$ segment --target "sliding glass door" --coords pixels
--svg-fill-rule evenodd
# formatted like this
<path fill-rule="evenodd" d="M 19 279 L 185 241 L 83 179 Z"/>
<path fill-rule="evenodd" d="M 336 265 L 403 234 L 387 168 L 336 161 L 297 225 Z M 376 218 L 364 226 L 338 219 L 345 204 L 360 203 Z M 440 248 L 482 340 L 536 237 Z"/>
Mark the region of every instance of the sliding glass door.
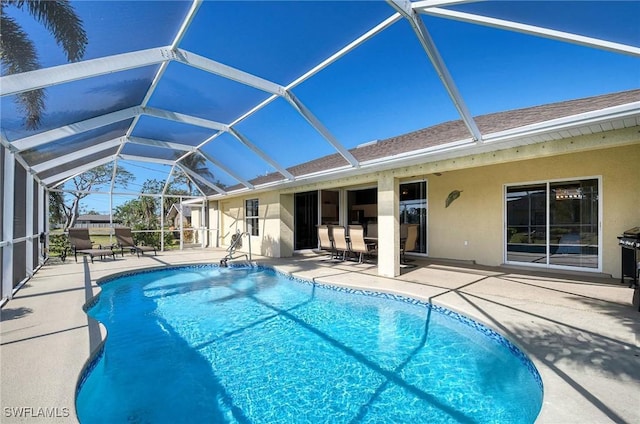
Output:
<path fill-rule="evenodd" d="M 415 182 L 400 184 L 400 224 L 416 224 L 418 225 L 418 240 L 415 248 L 412 252 L 424 254 L 428 254 L 427 245 L 427 185 L 425 181 Z"/>
<path fill-rule="evenodd" d="M 318 246 L 317 230 L 318 220 L 318 191 L 310 191 L 312 192 L 295 193 L 295 209 L 294 232 L 294 242 L 295 250 L 314 249 Z"/>
<path fill-rule="evenodd" d="M 506 262 L 540 264 L 550 267 L 600 269 L 600 244 L 599 178 L 567 181 L 559 181 L 506 187 Z"/>

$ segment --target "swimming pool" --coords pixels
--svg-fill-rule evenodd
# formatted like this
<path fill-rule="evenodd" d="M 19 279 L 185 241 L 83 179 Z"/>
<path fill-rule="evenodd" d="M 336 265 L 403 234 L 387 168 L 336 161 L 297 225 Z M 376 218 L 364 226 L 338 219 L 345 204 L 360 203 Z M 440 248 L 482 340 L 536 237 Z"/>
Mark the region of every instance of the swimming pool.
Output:
<path fill-rule="evenodd" d="M 326 286 L 287 277 L 267 268 L 220 268 L 216 266 L 186 266 L 131 274 L 108 280 L 88 313 L 107 327 L 108 335 L 103 349 L 89 364 L 79 381 L 76 406 L 81 423 L 174 423 L 178 422 L 299 423 L 396 423 L 401 422 L 534 423 L 542 402 L 542 382 L 532 363 L 512 344 L 488 328 L 448 310 L 401 296 Z"/>

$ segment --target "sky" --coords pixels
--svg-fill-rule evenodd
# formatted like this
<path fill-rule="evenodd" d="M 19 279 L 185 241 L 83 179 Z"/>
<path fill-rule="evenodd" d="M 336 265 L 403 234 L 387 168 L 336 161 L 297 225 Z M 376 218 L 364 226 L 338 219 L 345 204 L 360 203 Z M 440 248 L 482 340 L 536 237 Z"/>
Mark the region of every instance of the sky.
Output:
<path fill-rule="evenodd" d="M 631 89 L 640 87 L 640 58 L 512 32 L 423 15 L 423 20 L 472 116 Z M 402 19 L 306 81 L 291 90 L 343 146 L 350 148 L 370 141 L 379 140 L 459 118 L 458 113 L 407 21 Z M 203 56 L 285 86 L 395 12 L 383 1 L 328 2 L 298 1 L 232 2 L 204 1 L 179 46 L 183 50 Z M 85 60 L 171 44 L 191 4 L 183 1 L 72 1 L 89 37 Z M 149 66 L 47 88 L 46 111 L 42 126 L 35 132 L 22 129 L 21 114 L 10 95 L 1 99 L 2 133 L 9 141 L 141 103 L 158 68 Z M 516 2 L 497 1 L 456 5 L 451 9 L 508 19 L 640 47 L 640 1 Z M 150 106 L 229 124 L 270 96 L 264 92 L 172 61 L 149 101 Z M 277 99 L 234 127 L 285 168 L 336 151 L 284 99 Z M 246 180 L 274 169 L 226 133 L 206 145 L 203 150 Z M 146 116 L 139 119 L 131 135 L 196 146 L 213 135 L 213 131 Z M 16 19 L 35 42 L 42 67 L 65 64 L 65 57 L 47 30 L 29 16 L 7 7 L 5 12 Z M 170 166 L 124 160 L 122 165 L 135 175 L 127 190 L 138 191 L 147 178 L 166 179 Z M 64 140 L 30 153 L 33 157 L 61 155 L 112 136 L 112 132 L 97 133 L 92 138 Z M 122 153 L 168 156 L 166 149 L 128 145 Z M 85 207 L 107 213 L 110 204 L 107 196 L 92 197 Z M 238 182 L 213 164 L 208 169 L 222 184 L 233 185 Z"/>

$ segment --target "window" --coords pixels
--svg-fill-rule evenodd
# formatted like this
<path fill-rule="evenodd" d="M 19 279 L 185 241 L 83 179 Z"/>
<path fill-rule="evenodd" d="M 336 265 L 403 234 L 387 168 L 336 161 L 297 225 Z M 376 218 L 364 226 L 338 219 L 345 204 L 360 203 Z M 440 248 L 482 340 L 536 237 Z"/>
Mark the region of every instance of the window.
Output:
<path fill-rule="evenodd" d="M 415 182 L 400 184 L 400 212 L 401 238 L 406 238 L 407 224 L 419 224 L 417 247 L 411 252 L 427 254 L 427 215 L 428 211 L 427 204 L 427 185 L 426 181 Z"/>
<path fill-rule="evenodd" d="M 506 262 L 523 262 L 539 264 L 551 267 L 574 267 L 596 269 L 600 268 L 599 199 L 599 179 L 579 180 L 549 182 L 532 185 L 506 187 Z"/>
<path fill-rule="evenodd" d="M 245 210 L 246 230 L 250 235 L 255 236 L 259 236 L 258 216 L 259 218 L 259 203 L 258 199 L 250 199 L 245 201 Z"/>

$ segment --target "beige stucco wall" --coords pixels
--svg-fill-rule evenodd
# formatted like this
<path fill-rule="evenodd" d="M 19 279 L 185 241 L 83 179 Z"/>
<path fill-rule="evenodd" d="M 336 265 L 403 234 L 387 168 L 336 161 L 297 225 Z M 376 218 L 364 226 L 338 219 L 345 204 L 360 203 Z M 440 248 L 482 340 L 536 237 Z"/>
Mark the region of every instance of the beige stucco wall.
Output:
<path fill-rule="evenodd" d="M 601 149 L 598 143 L 600 136 L 589 136 L 508 149 L 500 151 L 416 165 L 291 187 L 277 191 L 258 192 L 248 196 L 220 199 L 220 246 L 228 245 L 232 234 L 238 229 L 244 232 L 244 200 L 258 197 L 260 205 L 260 236 L 251 238 L 253 253 L 277 257 L 285 257 L 293 255 L 293 193 L 319 189 L 344 188 L 375 184 L 382 180 L 393 180 L 397 182 L 423 180 L 428 181 L 428 244 L 430 257 L 473 260 L 480 264 L 497 265 L 503 263 L 504 190 L 505 184 L 517 184 L 538 181 L 592 177 L 602 177 L 602 211 L 603 263 L 602 272 L 616 276 L 620 276 L 620 251 L 616 237 L 625 229 L 640 225 L 640 137 L 635 129 L 627 129 L 620 133 L 621 144 Z M 452 190 L 462 190 L 462 195 L 446 209 L 444 200 Z"/>
<path fill-rule="evenodd" d="M 219 246 L 229 246 L 232 235 L 238 231 L 242 232 L 246 231 L 245 218 L 245 200 L 257 198 L 259 203 L 259 236 L 251 236 L 251 250 L 252 254 L 274 257 L 281 257 L 283 251 L 287 257 L 293 255 L 293 195 L 289 195 L 291 201 L 281 200 L 280 192 L 271 191 L 235 198 L 226 199 L 219 202 L 220 211 Z M 249 243 L 245 236 L 242 247 L 238 250 L 245 253 L 249 251 Z M 211 201 L 210 208 L 216 208 Z"/>
<path fill-rule="evenodd" d="M 640 159 L 640 144 L 610 149 L 591 151 L 468 169 L 444 173 L 440 176 L 428 176 L 429 225 L 428 230 L 429 255 L 435 257 L 475 260 L 480 264 L 497 265 L 503 263 L 504 199 L 504 185 L 549 180 L 588 177 L 602 177 L 602 191 L 600 199 L 602 203 L 603 272 L 616 276 L 620 275 L 620 249 L 615 238 L 628 228 L 640 225 L 640 168 L 637 164 Z M 461 196 L 445 209 L 445 199 L 453 189 L 462 190 Z"/>

